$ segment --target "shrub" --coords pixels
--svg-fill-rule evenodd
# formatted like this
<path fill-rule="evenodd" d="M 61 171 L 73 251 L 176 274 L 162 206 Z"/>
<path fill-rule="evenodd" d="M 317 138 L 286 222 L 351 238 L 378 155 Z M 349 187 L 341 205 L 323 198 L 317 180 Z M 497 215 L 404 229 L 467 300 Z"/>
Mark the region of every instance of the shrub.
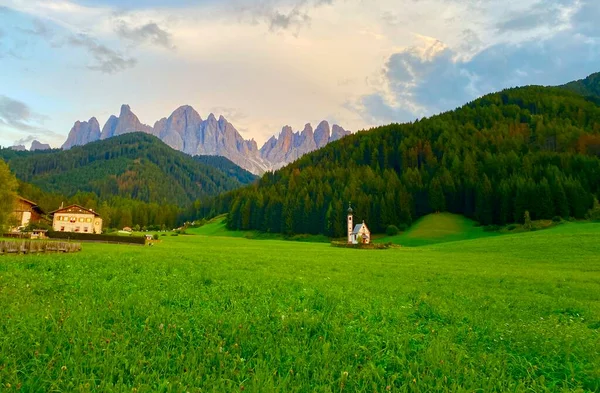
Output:
<path fill-rule="evenodd" d="M 153 237 L 154 240 L 158 240 L 159 239 L 159 235 L 158 234 L 154 234 Z"/>
<path fill-rule="evenodd" d="M 524 228 L 527 230 L 531 230 L 532 226 L 532 222 L 531 220 L 529 211 L 525 211 L 524 216 Z"/>
<path fill-rule="evenodd" d="M 495 225 L 488 225 L 483 228 L 484 232 L 494 232 L 499 230 L 500 228 L 499 226 Z"/>
<path fill-rule="evenodd" d="M 388 236 L 394 236 L 398 234 L 399 233 L 399 229 L 397 226 L 393 225 L 389 225 L 386 230 L 387 237 Z"/>
<path fill-rule="evenodd" d="M 588 211 L 587 218 L 593 221 L 600 221 L 600 204 L 597 199 L 594 201 L 594 205 L 593 208 Z"/>
<path fill-rule="evenodd" d="M 145 244 L 145 238 L 141 236 L 129 236 L 107 235 L 91 234 L 81 233 L 59 232 L 48 232 L 47 237 L 55 239 L 67 239 L 71 240 L 94 241 L 118 243 Z"/>
<path fill-rule="evenodd" d="M 409 225 L 405 223 L 402 223 L 398 225 L 398 228 L 400 232 L 403 232 L 407 230 L 409 226 Z"/>
<path fill-rule="evenodd" d="M 518 225 L 516 224 L 509 224 L 506 228 L 507 230 L 512 231 L 518 228 Z"/>
<path fill-rule="evenodd" d="M 179 234 L 177 233 L 172 233 L 171 236 L 179 236 Z"/>
<path fill-rule="evenodd" d="M 553 222 L 557 223 L 562 222 L 562 217 L 558 216 L 554 216 L 552 220 Z"/>

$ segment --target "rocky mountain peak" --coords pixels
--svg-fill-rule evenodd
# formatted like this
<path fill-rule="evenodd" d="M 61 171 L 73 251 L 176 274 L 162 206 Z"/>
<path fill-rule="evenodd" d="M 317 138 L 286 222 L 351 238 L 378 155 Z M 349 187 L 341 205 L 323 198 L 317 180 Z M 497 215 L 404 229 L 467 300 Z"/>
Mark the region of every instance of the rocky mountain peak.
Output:
<path fill-rule="evenodd" d="M 120 109 L 120 113 L 119 117 L 127 116 L 127 115 L 131 113 L 132 114 L 130 106 L 127 104 L 123 104 Z"/>
<path fill-rule="evenodd" d="M 343 128 L 338 125 L 334 124 L 332 128 L 332 133 L 329 142 L 335 141 L 340 139 L 347 135 L 351 134 L 351 132 L 343 129 Z"/>
<path fill-rule="evenodd" d="M 143 132 L 151 134 L 154 134 L 152 127 L 141 123 L 136 115 L 131 110 L 130 106 L 126 104 L 123 104 L 120 109 L 119 117 L 111 115 L 107 122 L 102 129 L 101 139 L 106 139 L 111 137 L 133 132 Z"/>
<path fill-rule="evenodd" d="M 268 170 L 276 169 L 347 134 L 341 127 L 334 125 L 332 134 L 328 122 L 322 121 L 315 131 L 308 122 L 302 131 L 295 132 L 290 126 L 283 127 L 279 136 L 272 136 L 259 150 L 255 140 L 245 140 L 232 124 L 222 114 L 217 118 L 212 112 L 204 121 L 192 106 L 186 105 L 180 106 L 167 118 L 163 118 L 155 122 L 153 127 L 143 124 L 126 103 L 120 107 L 119 116 L 111 115 L 100 132 L 97 118 L 92 118 L 86 122 L 76 121 L 63 148 L 68 149 L 75 146 L 132 132 L 144 132 L 154 135 L 173 148 L 192 155 L 222 155 L 238 165 L 256 174 L 260 174 Z"/>
<path fill-rule="evenodd" d="M 52 147 L 48 144 L 44 144 L 38 141 L 39 140 L 33 140 L 31 144 L 30 151 L 45 150 L 50 150 L 51 148 Z"/>
<path fill-rule="evenodd" d="M 101 133 L 98 121 L 94 116 L 87 121 L 79 122 L 81 121 L 76 121 L 74 125 L 70 131 L 66 141 L 61 148 L 66 150 L 71 148 L 74 146 L 80 146 L 101 139 Z"/>

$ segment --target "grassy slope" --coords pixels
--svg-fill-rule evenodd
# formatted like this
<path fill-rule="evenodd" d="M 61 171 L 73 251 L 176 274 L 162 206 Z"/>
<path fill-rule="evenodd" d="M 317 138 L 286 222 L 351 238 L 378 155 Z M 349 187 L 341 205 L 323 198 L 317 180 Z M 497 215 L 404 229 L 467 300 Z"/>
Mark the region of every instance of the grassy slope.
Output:
<path fill-rule="evenodd" d="M 440 213 L 426 216 L 417 221 L 406 231 L 396 236 L 386 237 L 375 239 L 379 243 L 391 242 L 395 244 L 412 247 L 440 243 L 457 241 L 484 237 L 497 236 L 497 232 L 485 232 L 482 227 L 477 227 L 475 222 L 462 216 L 449 213 Z"/>
<path fill-rule="evenodd" d="M 260 231 L 233 231 L 226 228 L 225 219 L 224 215 L 215 218 L 199 228 L 191 228 L 186 231 L 189 234 L 205 236 L 230 237 L 263 240 L 290 240 L 306 242 L 329 243 L 330 240 L 326 237 L 321 235 L 297 235 L 290 238 L 286 238 L 281 234 L 258 232 Z"/>
<path fill-rule="evenodd" d="M 82 254 L 0 257 L 0 382 L 25 391 L 173 391 L 246 391 L 255 392 L 358 391 L 447 391 L 598 391 L 600 384 L 600 308 L 600 224 L 566 224 L 551 230 L 411 248 L 371 251 L 334 248 L 323 244 L 197 236 L 166 237 L 154 247 L 141 247 L 86 244 Z"/>

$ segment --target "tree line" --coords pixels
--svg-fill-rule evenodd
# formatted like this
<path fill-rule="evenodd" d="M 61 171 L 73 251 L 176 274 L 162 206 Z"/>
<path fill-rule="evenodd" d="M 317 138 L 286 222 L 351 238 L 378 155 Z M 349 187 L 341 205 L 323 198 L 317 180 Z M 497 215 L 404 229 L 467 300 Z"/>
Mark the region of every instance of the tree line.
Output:
<path fill-rule="evenodd" d="M 526 210 L 532 219 L 551 219 L 555 216 L 584 218 L 600 194 L 600 106 L 594 100 L 563 89 L 532 86 L 507 90 L 485 96 L 451 112 L 405 124 L 394 124 L 351 135 L 306 156 L 278 171 L 264 175 L 258 183 L 212 198 L 200 198 L 186 213 L 187 217 L 208 217 L 228 211 L 228 227 L 232 229 L 254 229 L 271 232 L 324 234 L 335 237 L 343 236 L 346 230 L 345 220 L 348 201 L 352 202 L 357 220 L 364 219 L 375 232 L 383 232 L 388 225 L 409 224 L 428 213 L 447 211 L 464 215 L 487 225 L 523 222 Z"/>

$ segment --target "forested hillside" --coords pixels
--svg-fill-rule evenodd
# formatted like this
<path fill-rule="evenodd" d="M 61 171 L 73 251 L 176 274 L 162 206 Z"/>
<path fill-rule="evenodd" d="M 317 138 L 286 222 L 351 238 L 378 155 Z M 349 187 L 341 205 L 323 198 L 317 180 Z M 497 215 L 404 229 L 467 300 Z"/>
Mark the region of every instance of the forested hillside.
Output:
<path fill-rule="evenodd" d="M 240 167 L 227 158 L 222 156 L 200 155 L 202 156 L 194 156 L 195 160 L 201 163 L 218 169 L 232 178 L 236 179 L 243 184 L 250 184 L 259 177 Z"/>
<path fill-rule="evenodd" d="M 332 236 L 345 235 L 345 218 L 348 202 L 352 201 L 357 221 L 365 219 L 373 231 L 381 232 L 390 224 L 409 224 L 417 218 L 433 212 L 448 211 L 476 219 L 483 225 L 522 222 L 526 210 L 535 219 L 551 218 L 555 216 L 583 218 L 600 194 L 600 107 L 593 100 L 563 89 L 532 86 L 507 90 L 485 96 L 454 111 L 408 124 L 395 124 L 352 135 L 305 156 L 296 162 L 274 173 L 268 173 L 257 184 L 224 195 L 214 200 L 196 205 L 196 214 L 201 216 L 229 211 L 228 226 L 233 229 L 257 229 L 274 232 L 295 233 L 322 233 Z"/>
<path fill-rule="evenodd" d="M 581 95 L 589 97 L 595 97 L 600 99 L 600 73 L 596 73 L 591 75 L 584 79 L 568 83 L 562 87 L 566 89 Z"/>
<path fill-rule="evenodd" d="M 253 177 L 247 175 L 238 166 L 221 164 L 222 170 L 202 159 L 195 159 L 185 154 L 172 149 L 155 137 L 142 133 L 132 133 L 64 151 L 57 150 L 37 152 L 16 152 L 10 149 L 0 149 L 0 157 L 9 163 L 11 169 L 19 179 L 37 186 L 46 192 L 55 193 L 71 197 L 78 193 L 93 193 L 101 200 L 117 197 L 132 199 L 144 202 L 185 206 L 198 198 L 214 195 L 237 188 L 252 181 Z"/>

